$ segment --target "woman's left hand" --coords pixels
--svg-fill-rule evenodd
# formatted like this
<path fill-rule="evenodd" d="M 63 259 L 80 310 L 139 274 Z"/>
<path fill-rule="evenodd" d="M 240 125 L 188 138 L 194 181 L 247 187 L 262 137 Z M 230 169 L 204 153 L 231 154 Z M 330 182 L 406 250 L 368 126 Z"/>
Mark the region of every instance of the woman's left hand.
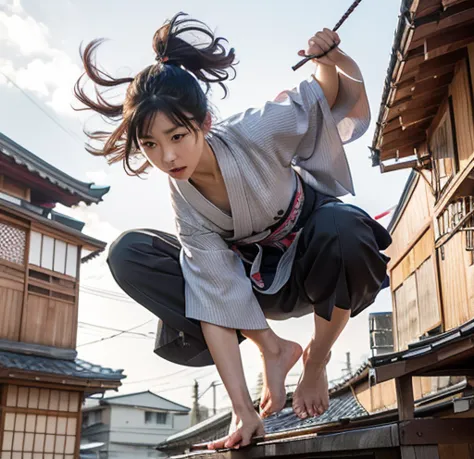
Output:
<path fill-rule="evenodd" d="M 338 51 L 338 46 L 340 42 L 339 34 L 326 28 L 318 32 L 308 40 L 308 47 L 305 52 L 303 49 L 298 52 L 298 56 L 320 55 L 326 53 L 328 53 L 321 58 L 313 60 L 321 64 L 334 66 L 335 62 L 332 58 Z"/>

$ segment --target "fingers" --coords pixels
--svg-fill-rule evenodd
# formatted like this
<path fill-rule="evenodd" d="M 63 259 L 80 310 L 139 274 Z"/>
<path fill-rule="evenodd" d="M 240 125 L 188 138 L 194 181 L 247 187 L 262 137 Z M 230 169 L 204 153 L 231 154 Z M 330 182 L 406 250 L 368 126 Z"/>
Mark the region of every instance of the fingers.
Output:
<path fill-rule="evenodd" d="M 216 440 L 212 442 L 208 443 L 208 449 L 213 450 L 224 449 L 224 446 L 226 441 L 228 437 L 223 437 L 223 438 Z"/>
<path fill-rule="evenodd" d="M 309 39 L 308 44 L 309 46 L 306 52 L 306 55 L 320 55 L 326 53 L 335 47 L 339 45 L 340 39 L 338 34 L 326 28 L 321 31 L 317 32 L 314 36 Z"/>
<path fill-rule="evenodd" d="M 240 428 L 239 430 L 230 435 L 224 445 L 225 448 L 238 448 L 242 442 L 242 433 Z"/>

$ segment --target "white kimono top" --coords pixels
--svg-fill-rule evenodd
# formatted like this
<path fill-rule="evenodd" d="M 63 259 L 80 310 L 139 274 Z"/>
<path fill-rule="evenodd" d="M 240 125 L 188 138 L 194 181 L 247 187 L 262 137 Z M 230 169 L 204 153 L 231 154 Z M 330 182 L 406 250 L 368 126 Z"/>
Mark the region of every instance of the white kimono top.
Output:
<path fill-rule="evenodd" d="M 331 110 L 321 88 L 314 78 L 301 82 L 298 88 L 280 94 L 275 101 L 268 102 L 261 108 L 247 110 L 220 123 L 208 140 L 215 154 L 226 186 L 231 208 L 231 215 L 227 214 L 208 201 L 190 182 L 170 178 L 171 196 L 176 218 L 178 238 L 182 245 L 180 261 L 185 282 L 186 317 L 230 328 L 241 329 L 263 329 L 269 326 L 254 293 L 255 286 L 246 274 L 242 260 L 230 247 L 231 242 L 253 235 L 261 239 L 266 235 L 265 231 L 279 220 L 290 204 L 296 187 L 296 170 L 305 182 L 320 192 L 333 196 L 341 196 L 349 193 L 354 194 L 353 184 L 343 145 L 360 137 L 368 129 L 370 114 L 365 90 L 357 101 L 353 95 L 354 86 L 363 84 L 340 74 L 338 98 Z M 298 240 L 296 239 L 279 261 L 273 285 L 263 293 L 272 294 L 279 290 L 289 279 Z"/>

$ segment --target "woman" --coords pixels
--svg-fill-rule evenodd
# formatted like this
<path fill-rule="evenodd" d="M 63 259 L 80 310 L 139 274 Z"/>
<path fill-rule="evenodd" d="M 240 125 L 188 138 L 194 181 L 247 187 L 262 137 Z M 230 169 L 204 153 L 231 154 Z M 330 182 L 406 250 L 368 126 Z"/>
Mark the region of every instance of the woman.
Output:
<path fill-rule="evenodd" d="M 293 90 L 284 92 L 260 109 L 251 109 L 214 125 L 204 90 L 216 83 L 226 90 L 224 83 L 233 73 L 235 56 L 205 25 L 180 13 L 158 30 L 152 41 L 157 61 L 132 78 L 114 79 L 97 68 L 93 55 L 100 41 L 89 43 L 82 56 L 86 74 L 99 88 L 128 84 L 124 103 L 115 105 L 99 94 L 95 100 L 87 96 L 79 79 L 75 89 L 77 98 L 88 108 L 120 123 L 112 133 L 96 132 L 89 137 L 105 142 L 98 150 L 88 146 L 90 153 L 106 156 L 111 163 L 122 162 L 129 173 L 138 175 L 153 166 L 168 174 L 177 227 L 178 238 L 152 229 L 125 232 L 111 247 L 108 260 L 113 275 L 124 291 L 160 318 L 159 354 L 172 361 L 193 365 L 215 363 L 232 402 L 236 424 L 235 431 L 226 438 L 210 444 L 210 448 L 247 446 L 253 436 L 263 434 L 263 422 L 254 408 L 246 386 L 238 344 L 244 337 L 253 341 L 261 352 L 264 368 L 264 386 L 259 409 L 262 417 L 282 409 L 286 400 L 284 382 L 287 374 L 303 353 L 304 371 L 293 397 L 293 409 L 300 418 L 321 414 L 329 407 L 326 368 L 332 346 L 350 318 L 372 304 L 386 277 L 387 258 L 379 252 L 390 244 L 390 235 L 360 209 L 342 203 L 337 197 L 354 191 L 343 145 L 360 137 L 369 125 L 369 110 L 362 76 L 356 63 L 339 49 L 339 36 L 326 28 L 309 39 L 309 47 L 298 55 L 327 54 L 316 61 L 315 73 Z M 279 320 L 313 313 L 316 332 L 304 352 L 298 344 L 280 338 L 268 327 L 267 318 Z M 196 47 L 184 39 L 189 34 L 202 45 Z M 132 162 L 142 157 L 146 160 L 134 168 Z"/>

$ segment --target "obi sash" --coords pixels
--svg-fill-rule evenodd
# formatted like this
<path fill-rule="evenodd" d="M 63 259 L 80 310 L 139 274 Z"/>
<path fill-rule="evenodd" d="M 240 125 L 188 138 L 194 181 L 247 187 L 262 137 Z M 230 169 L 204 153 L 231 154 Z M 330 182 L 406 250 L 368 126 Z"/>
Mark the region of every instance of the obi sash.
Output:
<path fill-rule="evenodd" d="M 305 197 L 301 178 L 296 173 L 297 181 L 296 189 L 289 207 L 284 216 L 274 225 L 262 232 L 233 242 L 230 247 L 242 260 L 249 269 L 249 275 L 254 289 L 264 294 L 273 294 L 279 291 L 288 280 L 291 272 L 287 265 L 293 262 L 298 240 L 302 230 L 297 223 L 302 211 Z M 270 247 L 275 266 L 274 273 L 271 280 L 265 281 L 261 271 L 262 261 L 268 251 Z"/>

